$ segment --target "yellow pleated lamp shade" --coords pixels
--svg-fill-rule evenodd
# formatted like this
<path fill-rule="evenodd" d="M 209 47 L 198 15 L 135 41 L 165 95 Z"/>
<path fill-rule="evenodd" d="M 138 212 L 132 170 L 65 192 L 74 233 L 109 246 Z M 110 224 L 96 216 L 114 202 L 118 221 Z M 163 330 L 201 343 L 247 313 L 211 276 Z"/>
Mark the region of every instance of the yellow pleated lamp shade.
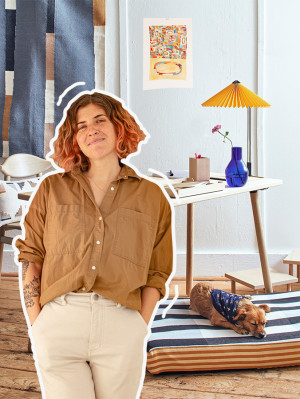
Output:
<path fill-rule="evenodd" d="M 265 101 L 250 90 L 244 86 L 238 81 L 234 81 L 234 82 L 218 93 L 202 104 L 202 106 L 206 106 L 209 107 L 213 106 L 218 107 L 269 107 L 270 105 Z"/>

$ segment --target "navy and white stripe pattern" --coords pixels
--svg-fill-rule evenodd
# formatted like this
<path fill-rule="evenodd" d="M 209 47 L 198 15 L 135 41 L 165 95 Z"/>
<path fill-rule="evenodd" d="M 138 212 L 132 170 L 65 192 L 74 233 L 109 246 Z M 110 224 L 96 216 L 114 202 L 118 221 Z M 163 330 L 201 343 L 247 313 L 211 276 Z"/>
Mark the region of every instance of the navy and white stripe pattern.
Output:
<path fill-rule="evenodd" d="M 160 305 L 152 325 L 152 332 L 149 338 L 147 347 L 148 355 L 147 369 L 152 373 L 167 371 L 202 370 L 233 368 L 237 367 L 241 368 L 278 367 L 289 364 L 293 365 L 300 364 L 300 291 L 293 292 L 253 295 L 252 302 L 257 305 L 266 304 L 270 306 L 271 312 L 266 314 L 267 322 L 266 330 L 267 336 L 263 339 L 258 339 L 250 335 L 241 335 L 230 329 L 214 326 L 209 321 L 190 309 L 190 299 L 178 299 L 163 319 L 162 312 L 169 305 L 170 299 Z M 246 346 L 249 354 L 253 351 L 260 353 L 265 348 L 269 351 L 266 363 L 258 363 L 255 356 L 249 357 L 249 362 L 245 361 L 245 353 L 242 357 L 243 365 L 239 356 L 239 351 L 245 351 Z M 211 361 L 211 355 L 204 355 L 198 362 L 196 357 L 202 353 L 206 354 L 211 350 L 214 357 L 214 363 L 206 367 L 206 363 Z M 282 346 L 288 343 L 294 347 L 293 352 L 282 352 Z M 229 365 L 233 352 L 238 358 L 231 367 Z M 183 353 L 188 351 L 190 357 L 185 358 L 184 363 L 182 359 Z M 272 354 L 277 358 L 274 366 Z M 220 350 L 223 358 L 218 358 Z M 228 362 L 223 362 L 225 356 Z M 176 365 L 177 358 L 180 363 Z"/>

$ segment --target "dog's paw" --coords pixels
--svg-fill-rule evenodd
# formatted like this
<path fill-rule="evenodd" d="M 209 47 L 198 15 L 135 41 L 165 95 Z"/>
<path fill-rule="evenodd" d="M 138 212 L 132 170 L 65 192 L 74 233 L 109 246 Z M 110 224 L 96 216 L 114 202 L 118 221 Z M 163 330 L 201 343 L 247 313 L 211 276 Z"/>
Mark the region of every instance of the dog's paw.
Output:
<path fill-rule="evenodd" d="M 249 331 L 243 328 L 239 328 L 239 329 L 238 333 L 242 335 L 249 335 Z"/>
<path fill-rule="evenodd" d="M 248 330 L 244 329 L 242 329 L 242 334 L 245 335 L 249 335 L 250 332 Z"/>

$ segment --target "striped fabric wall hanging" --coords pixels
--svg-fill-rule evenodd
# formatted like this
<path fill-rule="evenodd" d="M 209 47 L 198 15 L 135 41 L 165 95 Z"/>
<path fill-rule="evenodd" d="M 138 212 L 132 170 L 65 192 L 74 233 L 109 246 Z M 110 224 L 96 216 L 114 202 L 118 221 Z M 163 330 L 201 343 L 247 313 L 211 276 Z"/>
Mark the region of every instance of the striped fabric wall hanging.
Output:
<path fill-rule="evenodd" d="M 81 0 L 79 3 L 72 0 L 65 0 L 63 1 L 56 1 L 55 6 L 55 29 L 54 52 L 54 66 L 55 70 L 54 91 L 54 96 L 55 104 L 57 104 L 59 97 L 65 89 L 77 82 L 83 81 L 87 84 L 83 86 L 78 86 L 66 94 L 61 102 L 60 106 L 55 107 L 55 114 L 54 121 L 57 126 L 63 115 L 63 109 L 74 95 L 83 90 L 92 90 L 95 84 L 94 77 L 93 18 L 93 2 L 90 0 Z"/>
<path fill-rule="evenodd" d="M 49 142 L 54 135 L 55 127 L 59 122 L 63 114 L 63 110 L 71 98 L 81 91 L 95 88 L 104 89 L 105 14 L 105 0 L 65 0 L 61 1 L 49 0 L 6 0 L 0 2 L 0 73 L 0 124 L 2 135 L 0 142 L 0 156 L 6 157 L 15 153 L 29 153 L 43 158 L 49 151 Z M 56 105 L 60 95 L 71 85 L 79 81 L 87 83 L 74 88 L 66 94 L 59 106 Z"/>
<path fill-rule="evenodd" d="M 16 26 L 15 29 L 15 53 L 14 76 L 14 85 L 9 124 L 9 146 L 10 154 L 18 153 L 22 152 L 36 155 L 42 158 L 43 154 L 44 137 L 43 132 L 45 108 L 45 57 L 46 53 L 45 48 L 45 43 L 47 20 L 47 7 L 46 0 L 40 0 L 38 3 L 34 0 L 17 0 Z"/>

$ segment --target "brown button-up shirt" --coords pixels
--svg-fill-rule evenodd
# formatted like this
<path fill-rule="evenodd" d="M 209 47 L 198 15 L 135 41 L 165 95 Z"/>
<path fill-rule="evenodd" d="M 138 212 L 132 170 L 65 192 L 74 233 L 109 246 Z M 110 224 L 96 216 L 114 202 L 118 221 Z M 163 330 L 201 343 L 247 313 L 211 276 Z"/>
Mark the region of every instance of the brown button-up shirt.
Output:
<path fill-rule="evenodd" d="M 18 258 L 19 262 L 34 262 L 42 265 L 40 306 L 69 291 L 87 292 L 92 291 L 133 309 L 141 310 L 141 287 L 146 286 L 155 287 L 161 292 L 161 299 L 165 294 L 165 283 L 172 271 L 173 263 L 173 253 L 171 219 L 171 206 L 160 187 L 156 184 L 139 176 L 135 171 L 126 164 L 122 164 L 121 170 L 116 180 L 111 182 L 99 208 L 96 203 L 88 180 L 79 169 L 65 173 L 58 173 L 47 176 L 41 183 L 31 202 L 24 221 L 25 239 L 18 238 L 15 245 L 20 251 Z"/>

